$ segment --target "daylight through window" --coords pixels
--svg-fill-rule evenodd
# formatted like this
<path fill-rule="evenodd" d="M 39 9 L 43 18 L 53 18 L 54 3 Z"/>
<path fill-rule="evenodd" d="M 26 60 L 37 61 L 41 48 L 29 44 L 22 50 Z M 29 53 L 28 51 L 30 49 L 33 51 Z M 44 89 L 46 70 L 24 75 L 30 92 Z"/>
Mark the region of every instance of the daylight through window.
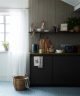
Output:
<path fill-rule="evenodd" d="M 7 43 L 9 42 L 9 38 L 10 28 L 10 16 L 8 15 L 0 15 L 0 51 L 5 51 L 4 45 L 3 47 L 4 42 L 8 42 Z"/>

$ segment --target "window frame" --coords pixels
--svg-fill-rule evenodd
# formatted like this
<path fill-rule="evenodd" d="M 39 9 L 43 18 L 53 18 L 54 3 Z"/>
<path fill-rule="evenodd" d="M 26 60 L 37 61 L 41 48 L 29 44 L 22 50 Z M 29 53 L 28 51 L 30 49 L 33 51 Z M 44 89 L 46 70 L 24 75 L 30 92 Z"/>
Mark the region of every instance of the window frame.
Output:
<path fill-rule="evenodd" d="M 4 47 L 3 44 L 4 42 L 9 42 L 9 41 L 7 41 L 7 39 L 6 38 L 8 38 L 6 37 L 7 36 L 7 29 L 6 29 L 6 26 L 11 23 L 8 23 L 6 22 L 6 16 L 11 16 L 7 14 L 3 14 L 4 15 L 0 14 L 0 16 L 3 16 L 3 23 L 0 23 L 0 24 L 3 24 L 4 25 L 4 32 L 0 32 L 0 34 L 3 33 L 4 36 L 3 36 L 3 40 L 2 41 L 0 40 L 0 43 L 2 43 L 2 45 L 0 45 L 1 46 L 3 47 L 3 49 L 0 49 L 0 52 L 6 52 L 5 48 Z M 3 50 L 4 49 L 4 50 Z"/>

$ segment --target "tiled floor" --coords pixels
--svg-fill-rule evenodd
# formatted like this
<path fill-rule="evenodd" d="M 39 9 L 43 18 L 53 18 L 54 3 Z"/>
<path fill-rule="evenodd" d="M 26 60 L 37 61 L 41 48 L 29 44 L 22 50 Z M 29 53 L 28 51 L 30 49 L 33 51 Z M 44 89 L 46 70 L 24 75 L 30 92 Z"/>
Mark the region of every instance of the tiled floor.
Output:
<path fill-rule="evenodd" d="M 20 92 L 16 91 L 15 90 L 12 83 L 10 82 L 0 82 L 0 96 L 80 96 L 80 87 L 33 87 L 28 90 L 24 91 L 18 91 Z"/>

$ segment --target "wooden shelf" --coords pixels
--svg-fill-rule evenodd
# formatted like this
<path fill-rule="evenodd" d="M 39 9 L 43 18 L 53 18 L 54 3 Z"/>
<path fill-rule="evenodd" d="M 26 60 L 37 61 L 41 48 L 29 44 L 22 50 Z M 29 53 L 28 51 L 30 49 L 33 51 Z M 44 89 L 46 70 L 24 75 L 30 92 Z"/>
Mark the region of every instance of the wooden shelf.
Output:
<path fill-rule="evenodd" d="M 80 53 L 30 53 L 30 55 L 40 55 L 38 56 L 43 55 L 63 55 L 61 56 L 65 55 L 63 56 L 70 55 L 74 55 L 72 56 L 76 55 L 80 55 Z"/>
<path fill-rule="evenodd" d="M 33 33 L 39 33 L 43 34 L 48 33 L 57 33 L 55 32 L 49 32 L 51 31 L 47 32 L 41 32 L 43 31 L 39 32 L 37 31 Z M 34 32 L 30 32 L 28 33 L 32 33 Z"/>
<path fill-rule="evenodd" d="M 80 32 L 75 32 L 63 31 L 53 32 L 51 31 L 47 32 L 39 31 L 41 32 L 35 31 L 34 33 L 35 33 L 39 34 L 37 33 L 41 34 L 51 34 L 56 33 L 54 34 L 59 33 L 80 33 Z M 33 32 L 28 32 L 32 34 Z"/>

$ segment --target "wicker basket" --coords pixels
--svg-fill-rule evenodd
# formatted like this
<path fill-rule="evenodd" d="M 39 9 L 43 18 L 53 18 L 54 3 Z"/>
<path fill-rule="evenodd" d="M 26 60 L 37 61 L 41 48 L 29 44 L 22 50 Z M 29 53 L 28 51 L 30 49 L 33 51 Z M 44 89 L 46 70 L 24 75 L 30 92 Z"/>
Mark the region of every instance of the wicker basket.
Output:
<path fill-rule="evenodd" d="M 25 77 L 26 76 L 17 76 L 13 77 L 13 82 L 14 88 L 18 91 L 22 91 L 26 89 L 25 84 L 25 80 L 26 82 Z"/>

